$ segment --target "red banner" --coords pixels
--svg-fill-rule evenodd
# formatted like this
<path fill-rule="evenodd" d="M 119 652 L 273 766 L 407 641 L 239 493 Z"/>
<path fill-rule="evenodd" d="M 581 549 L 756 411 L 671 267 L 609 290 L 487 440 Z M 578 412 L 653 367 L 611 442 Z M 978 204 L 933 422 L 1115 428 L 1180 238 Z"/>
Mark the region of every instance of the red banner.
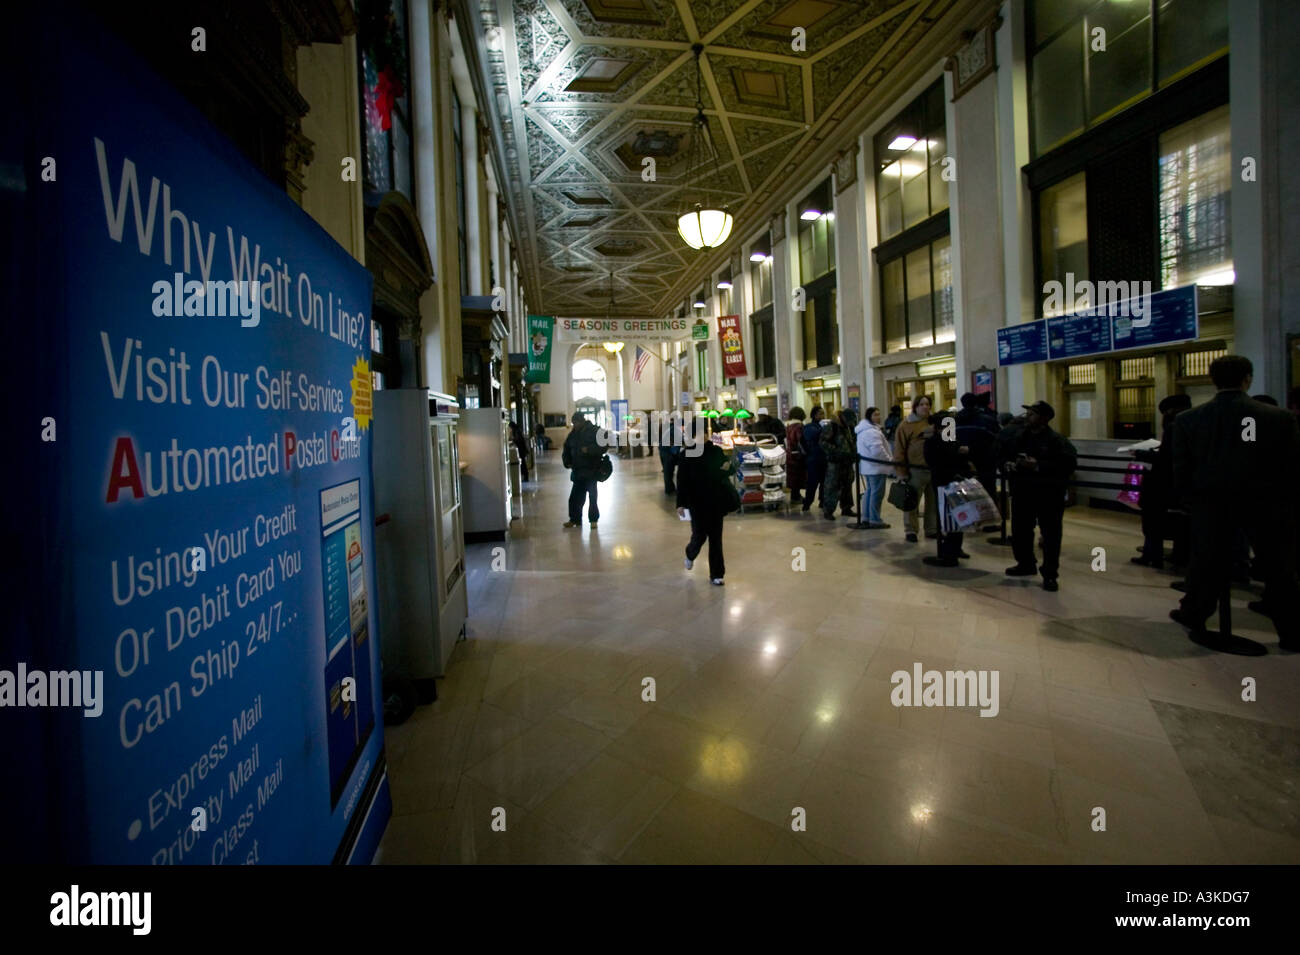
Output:
<path fill-rule="evenodd" d="M 724 378 L 743 377 L 747 375 L 740 318 L 737 314 L 718 317 L 719 337 L 722 357 Z"/>

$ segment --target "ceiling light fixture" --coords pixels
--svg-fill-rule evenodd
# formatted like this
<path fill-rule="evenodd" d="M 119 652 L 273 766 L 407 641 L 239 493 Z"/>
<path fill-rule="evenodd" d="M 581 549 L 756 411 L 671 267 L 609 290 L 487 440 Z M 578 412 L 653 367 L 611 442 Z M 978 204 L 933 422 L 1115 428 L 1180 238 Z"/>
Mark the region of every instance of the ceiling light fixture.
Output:
<path fill-rule="evenodd" d="M 915 137 L 904 135 L 899 135 L 886 147 L 891 150 L 905 150 L 911 148 L 917 141 Z"/>
<path fill-rule="evenodd" d="M 814 221 L 821 218 L 822 214 L 820 210 L 810 208 L 802 212 L 800 218 L 805 221 Z"/>
<path fill-rule="evenodd" d="M 761 263 L 767 260 L 766 254 L 760 251 L 753 251 L 750 256 L 750 261 L 756 263 Z"/>
<path fill-rule="evenodd" d="M 729 290 L 733 288 L 732 282 L 724 280 L 717 283 L 716 288 L 720 290 Z"/>
<path fill-rule="evenodd" d="M 693 249 L 709 249 L 721 246 L 729 238 L 734 220 L 725 205 L 721 206 L 710 201 L 706 191 L 699 184 L 717 172 L 716 153 L 711 137 L 702 99 L 700 57 L 704 47 L 698 43 L 692 46 L 695 59 L 697 79 L 697 93 L 696 110 L 686 173 L 686 185 L 684 195 L 699 195 L 698 199 L 678 215 L 678 232 L 683 241 Z"/>

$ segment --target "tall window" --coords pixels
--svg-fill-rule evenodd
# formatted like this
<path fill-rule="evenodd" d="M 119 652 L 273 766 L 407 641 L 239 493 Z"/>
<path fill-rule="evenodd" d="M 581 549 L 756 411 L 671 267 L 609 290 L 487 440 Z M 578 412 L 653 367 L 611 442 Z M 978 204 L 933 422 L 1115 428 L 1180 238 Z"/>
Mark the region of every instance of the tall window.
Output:
<path fill-rule="evenodd" d="M 1216 283 L 1229 280 L 1233 265 L 1230 236 L 1230 200 L 1232 169 L 1229 114 L 1226 106 L 1161 134 L 1159 144 L 1159 207 L 1161 272 L 1162 288 L 1177 287 L 1210 277 Z"/>
<path fill-rule="evenodd" d="M 797 229 L 800 278 L 804 307 L 802 313 L 796 312 L 800 320 L 802 345 L 802 369 L 808 369 L 832 365 L 838 362 L 839 331 L 836 310 L 835 254 L 834 245 L 834 215 L 831 209 L 831 182 L 828 178 L 800 202 L 800 215 Z"/>
<path fill-rule="evenodd" d="M 943 160 L 946 155 L 946 134 L 943 83 L 940 79 L 903 110 L 875 136 L 878 230 L 881 241 L 889 240 L 949 206 L 947 181 L 943 179 Z"/>
<path fill-rule="evenodd" d="M 467 250 L 466 225 L 466 186 L 464 174 L 464 146 L 462 138 L 462 114 L 460 101 L 453 85 L 452 94 L 452 113 L 451 117 L 453 136 L 457 210 L 457 219 L 461 296 L 469 295 L 469 268 Z"/>
<path fill-rule="evenodd" d="M 1079 173 L 1060 183 L 1043 190 L 1039 195 L 1040 245 L 1043 282 L 1056 281 L 1062 283 L 1063 288 L 1070 287 L 1066 275 L 1073 275 L 1075 283 L 1089 279 L 1087 231 L 1087 196 L 1085 173 Z M 1063 303 L 1060 312 L 1068 313 L 1074 310 L 1073 303 Z M 1057 314 L 1058 310 L 1052 309 L 1044 314 Z"/>
<path fill-rule="evenodd" d="M 695 365 L 696 391 L 708 390 L 708 382 L 707 343 L 701 342 L 696 345 L 695 352 L 696 363 Z"/>
<path fill-rule="evenodd" d="M 884 343 L 886 353 L 905 349 L 953 341 L 955 337 L 950 236 L 946 236 L 883 263 L 881 267 Z"/>
<path fill-rule="evenodd" d="M 1034 155 L 1042 154 L 1228 51 L 1228 0 L 1028 0 L 1028 46 L 1030 61 L 1030 93 Z"/>
<path fill-rule="evenodd" d="M 875 136 L 878 228 L 882 243 L 874 250 L 881 279 L 882 339 L 886 353 L 951 341 L 955 338 L 952 291 L 951 244 L 949 234 L 947 181 L 943 178 L 946 143 L 945 106 L 942 80 L 933 84 Z"/>
<path fill-rule="evenodd" d="M 747 351 L 747 357 L 752 356 L 752 376 L 756 378 L 775 378 L 775 342 L 772 282 L 772 263 L 769 236 L 765 235 L 752 247 L 749 268 L 755 310 L 750 315 L 751 338 Z M 753 260 L 756 255 L 762 255 L 761 260 Z"/>
<path fill-rule="evenodd" d="M 1082 281 L 1150 280 L 1160 289 L 1196 284 L 1231 284 L 1234 280 L 1231 240 L 1230 194 L 1234 165 L 1231 153 L 1229 107 L 1225 105 L 1167 130 L 1154 129 L 1129 141 L 1133 156 L 1154 158 L 1155 169 L 1139 160 L 1114 169 L 1095 162 L 1064 180 L 1036 189 L 1038 284 L 1055 281 L 1068 288 L 1067 275 L 1072 274 L 1076 284 Z M 1144 264 L 1138 252 L 1158 241 L 1159 259 Z M 1116 207 L 1117 182 L 1130 191 Z M 1117 221 L 1129 225 L 1130 235 L 1107 225 Z M 1155 211 L 1144 220 L 1137 211 L 1148 206 Z M 1062 311 L 1074 311 L 1074 303 L 1064 301 Z M 1095 187 L 1100 197 L 1088 195 Z M 1127 253 L 1119 240 L 1129 243 Z"/>
<path fill-rule="evenodd" d="M 413 201 L 408 55 L 405 0 L 361 0 L 358 8 L 361 97 L 364 108 L 363 127 L 363 195 L 367 204 L 376 205 L 385 193 L 397 190 Z"/>

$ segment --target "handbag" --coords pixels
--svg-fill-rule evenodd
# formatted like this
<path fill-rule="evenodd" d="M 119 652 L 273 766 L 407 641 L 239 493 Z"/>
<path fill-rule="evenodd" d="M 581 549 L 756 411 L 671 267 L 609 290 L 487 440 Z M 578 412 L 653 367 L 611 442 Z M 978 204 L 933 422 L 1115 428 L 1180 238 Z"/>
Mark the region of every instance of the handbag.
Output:
<path fill-rule="evenodd" d="M 607 454 L 604 454 L 596 464 L 596 477 L 599 482 L 604 482 L 612 475 L 613 469 L 612 461 Z"/>
<path fill-rule="evenodd" d="M 900 480 L 895 480 L 889 489 L 888 496 L 889 503 L 905 513 L 916 510 L 919 504 L 919 495 L 916 488 L 909 482 Z"/>
<path fill-rule="evenodd" d="M 937 499 L 940 506 L 940 521 L 945 533 L 958 533 L 970 527 L 1001 520 L 1001 516 L 996 506 L 982 485 L 977 480 L 962 478 L 937 489 Z"/>

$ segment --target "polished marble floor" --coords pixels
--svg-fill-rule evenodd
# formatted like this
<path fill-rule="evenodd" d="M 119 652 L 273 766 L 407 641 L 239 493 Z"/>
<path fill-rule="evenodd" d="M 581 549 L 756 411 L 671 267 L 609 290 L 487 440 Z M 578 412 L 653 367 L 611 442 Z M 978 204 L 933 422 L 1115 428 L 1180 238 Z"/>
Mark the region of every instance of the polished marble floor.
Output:
<path fill-rule="evenodd" d="M 1236 603 L 1233 629 L 1267 644 L 1269 655 L 1247 660 L 1197 648 L 1165 614 L 1175 603 L 1169 575 L 1130 564 L 1139 532 L 1135 516 L 1077 507 L 1068 511 L 1060 591 L 1049 595 L 1033 580 L 1006 578 L 1009 550 L 968 534 L 972 559 L 953 571 L 923 566 L 934 543 L 907 544 L 897 510 L 885 513 L 892 530 L 860 532 L 812 514 L 752 513 L 726 519 L 727 585 L 710 587 L 703 558 L 690 573 L 681 564 L 686 534 L 662 488 L 655 459 L 623 460 L 600 490 L 600 526 L 565 530 L 568 478 L 553 452 L 541 463 L 507 543 L 469 548 L 470 622 L 435 702 L 386 734 L 394 810 L 379 856 L 384 863 L 1300 863 L 1300 655 L 1280 652 L 1268 622 Z M 991 719 L 974 707 L 894 707 L 890 675 L 920 663 L 924 670 L 997 670 L 1000 707 Z M 493 546 L 504 546 L 505 569 L 493 570 Z M 1105 549 L 1106 571 L 1092 570 L 1097 546 Z M 655 701 L 642 700 L 645 678 L 654 679 Z M 1253 679 L 1255 700 L 1242 701 L 1244 679 Z"/>

